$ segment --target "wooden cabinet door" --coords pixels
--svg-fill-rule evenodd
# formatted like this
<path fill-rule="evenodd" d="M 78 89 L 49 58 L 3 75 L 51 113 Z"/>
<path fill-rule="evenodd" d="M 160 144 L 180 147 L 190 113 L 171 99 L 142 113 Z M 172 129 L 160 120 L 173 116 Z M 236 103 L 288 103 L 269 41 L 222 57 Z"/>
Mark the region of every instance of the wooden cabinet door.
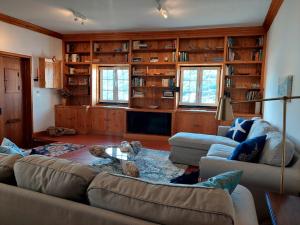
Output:
<path fill-rule="evenodd" d="M 217 130 L 217 122 L 215 119 L 215 115 L 214 113 L 206 112 L 178 112 L 176 113 L 175 122 L 175 128 L 176 132 L 188 132 L 195 133 L 212 134 L 216 134 Z"/>
<path fill-rule="evenodd" d="M 107 122 L 106 109 L 98 108 L 91 108 L 90 114 L 91 132 L 94 133 L 104 134 L 107 130 Z"/>
<path fill-rule="evenodd" d="M 107 124 L 107 133 L 113 135 L 122 135 L 124 132 L 124 126 L 125 114 L 124 110 L 120 109 L 108 109 L 107 112 L 106 122 Z"/>

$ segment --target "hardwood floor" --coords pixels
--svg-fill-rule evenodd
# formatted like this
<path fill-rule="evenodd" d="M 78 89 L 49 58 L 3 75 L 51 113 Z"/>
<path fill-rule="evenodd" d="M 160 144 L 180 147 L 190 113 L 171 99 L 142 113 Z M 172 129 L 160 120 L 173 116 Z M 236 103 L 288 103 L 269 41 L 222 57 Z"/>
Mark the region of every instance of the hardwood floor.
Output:
<path fill-rule="evenodd" d="M 40 135 L 35 135 L 35 139 L 36 138 L 40 140 L 45 140 L 46 143 L 53 142 L 61 142 L 78 144 L 82 144 L 87 146 L 87 147 L 83 148 L 79 150 L 67 153 L 63 155 L 59 156 L 59 158 L 63 158 L 82 163 L 87 164 L 96 158 L 90 154 L 88 150 L 88 146 L 95 145 L 96 144 L 105 145 L 116 144 L 120 144 L 120 142 L 125 140 L 128 141 L 133 141 L 129 139 L 125 139 L 121 137 L 114 136 L 96 135 L 78 135 L 70 136 L 52 137 L 45 135 L 38 134 Z M 156 141 L 144 140 L 140 140 L 143 146 L 143 147 L 158 150 L 162 150 L 169 151 L 170 147 L 167 141 Z"/>

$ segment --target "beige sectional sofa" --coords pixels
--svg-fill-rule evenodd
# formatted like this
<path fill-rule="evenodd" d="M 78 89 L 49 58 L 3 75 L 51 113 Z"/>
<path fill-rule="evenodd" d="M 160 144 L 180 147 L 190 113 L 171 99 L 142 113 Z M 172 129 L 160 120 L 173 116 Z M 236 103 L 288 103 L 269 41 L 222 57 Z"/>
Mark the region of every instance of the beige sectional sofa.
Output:
<path fill-rule="evenodd" d="M 258 225 L 252 194 L 244 187 L 239 185 L 231 195 L 227 192 L 220 189 L 207 188 L 194 186 L 172 185 L 152 183 L 133 178 L 105 173 L 98 173 L 91 167 L 66 160 L 40 156 L 29 156 L 22 158 L 18 156 L 10 156 L 1 154 L 0 159 L 0 212 L 1 224 L 20 225 L 27 225 L 31 224 L 48 225 L 62 224 L 71 225 L 118 224 L 122 225 L 147 224 L 163 224 L 182 225 L 186 224 L 209 225 Z M 15 178 L 17 186 L 10 183 L 12 179 L 7 179 L 9 174 Z"/>

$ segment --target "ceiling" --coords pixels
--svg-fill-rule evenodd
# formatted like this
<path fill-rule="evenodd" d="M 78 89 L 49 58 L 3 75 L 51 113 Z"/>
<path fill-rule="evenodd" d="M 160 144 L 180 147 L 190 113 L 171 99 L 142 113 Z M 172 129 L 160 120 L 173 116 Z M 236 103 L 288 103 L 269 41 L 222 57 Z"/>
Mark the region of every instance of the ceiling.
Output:
<path fill-rule="evenodd" d="M 168 20 L 161 17 L 157 9 L 157 5 L 155 0 L 0 0 L 0 12 L 13 17 L 24 20 L 51 30 L 61 33 L 70 33 L 104 31 L 136 31 L 155 30 L 201 28 L 218 27 L 253 26 L 261 26 L 269 8 L 271 0 L 161 0 L 163 7 L 167 8 L 169 15 Z M 88 19 L 85 25 L 75 22 L 73 17 L 69 9 L 73 9 L 85 15 Z"/>

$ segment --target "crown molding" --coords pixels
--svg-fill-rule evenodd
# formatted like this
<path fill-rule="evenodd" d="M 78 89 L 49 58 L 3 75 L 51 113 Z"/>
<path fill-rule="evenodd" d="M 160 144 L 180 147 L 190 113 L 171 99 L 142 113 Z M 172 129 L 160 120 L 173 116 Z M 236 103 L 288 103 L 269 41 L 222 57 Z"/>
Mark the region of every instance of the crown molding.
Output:
<path fill-rule="evenodd" d="M 264 21 L 263 26 L 267 32 L 269 30 L 279 10 L 284 0 L 272 0 L 270 7 Z"/>
<path fill-rule="evenodd" d="M 7 15 L 0 12 L 0 21 L 7 23 L 24 28 L 31 30 L 35 32 L 41 33 L 49 36 L 57 38 L 62 39 L 62 34 L 59 33 L 42 27 L 31 23 L 26 21 L 15 18 Z"/>

